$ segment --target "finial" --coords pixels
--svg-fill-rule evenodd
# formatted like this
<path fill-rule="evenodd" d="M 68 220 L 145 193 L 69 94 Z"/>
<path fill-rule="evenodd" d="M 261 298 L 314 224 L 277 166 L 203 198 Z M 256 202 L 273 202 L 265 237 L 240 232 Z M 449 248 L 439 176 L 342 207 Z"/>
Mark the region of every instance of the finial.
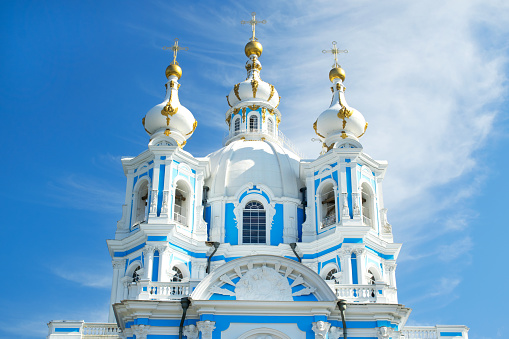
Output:
<path fill-rule="evenodd" d="M 163 47 L 163 50 L 167 50 L 171 49 L 173 52 L 173 60 L 167 68 L 166 71 L 166 77 L 169 79 L 170 76 L 176 76 L 179 80 L 182 74 L 182 70 L 179 65 L 178 67 L 178 63 L 176 60 L 177 56 L 177 52 L 181 50 L 187 51 L 189 47 L 179 47 L 178 44 L 178 37 L 173 40 L 175 41 L 173 46 L 169 47 Z"/>
<path fill-rule="evenodd" d="M 252 41 L 256 41 L 258 40 L 255 36 L 255 28 L 256 24 L 266 24 L 266 20 L 257 21 L 256 18 L 256 12 L 253 12 L 251 13 L 252 17 L 250 21 L 246 21 L 242 20 L 241 23 L 242 24 L 251 24 L 252 28 L 252 36 L 250 40 Z"/>
<path fill-rule="evenodd" d="M 175 41 L 173 46 L 169 47 L 163 47 L 163 50 L 167 50 L 171 49 L 173 52 L 173 62 L 170 64 L 178 65 L 178 63 L 176 60 L 177 56 L 177 52 L 181 50 L 188 51 L 189 48 L 187 47 L 179 47 L 178 44 L 178 38 L 175 38 L 174 41 Z"/>
<path fill-rule="evenodd" d="M 333 46 L 331 50 L 322 50 L 322 53 L 332 53 L 334 57 L 334 63 L 332 66 L 333 68 L 340 67 L 338 68 L 342 67 L 338 64 L 338 54 L 341 53 L 348 53 L 348 50 L 339 50 L 337 47 L 337 43 L 338 42 L 334 41 L 332 43 Z"/>

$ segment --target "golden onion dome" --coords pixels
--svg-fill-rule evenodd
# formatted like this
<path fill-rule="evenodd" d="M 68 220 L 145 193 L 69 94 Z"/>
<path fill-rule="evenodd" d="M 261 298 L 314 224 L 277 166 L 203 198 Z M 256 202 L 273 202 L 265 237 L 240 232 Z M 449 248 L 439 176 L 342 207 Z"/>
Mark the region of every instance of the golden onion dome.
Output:
<path fill-rule="evenodd" d="M 331 69 L 329 73 L 329 78 L 331 82 L 338 78 L 344 81 L 346 76 L 344 70 L 340 67 L 335 67 Z"/>
<path fill-rule="evenodd" d="M 263 51 L 263 49 L 262 44 L 257 41 L 251 41 L 247 43 L 245 47 L 245 53 L 247 57 L 250 57 L 252 54 L 256 54 L 259 58 L 260 57 Z"/>
<path fill-rule="evenodd" d="M 171 63 L 167 68 L 165 74 L 166 72 L 166 77 L 168 78 L 173 75 L 174 76 L 176 76 L 179 80 L 182 74 L 182 70 L 179 65 L 175 63 Z"/>

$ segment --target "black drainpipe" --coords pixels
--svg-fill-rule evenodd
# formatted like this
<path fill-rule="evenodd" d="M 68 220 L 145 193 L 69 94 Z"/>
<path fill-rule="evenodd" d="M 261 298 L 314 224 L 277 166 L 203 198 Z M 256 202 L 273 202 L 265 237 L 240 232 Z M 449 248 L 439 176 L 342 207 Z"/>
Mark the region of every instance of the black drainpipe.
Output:
<path fill-rule="evenodd" d="M 343 335 L 344 339 L 347 339 L 347 333 L 346 335 L 347 330 L 346 326 L 345 315 L 344 313 L 346 309 L 346 304 L 345 300 L 339 300 L 337 303 L 339 309 L 341 314 L 343 329 Z"/>
<path fill-rule="evenodd" d="M 191 304 L 191 303 L 188 297 L 185 297 L 181 298 L 181 304 L 183 311 L 183 312 L 179 328 L 179 339 L 182 339 L 183 337 L 183 327 L 186 316 L 187 309 L 188 309 Z"/>
<path fill-rule="evenodd" d="M 289 244 L 294 254 L 297 256 L 299 263 L 303 262 L 302 261 L 301 257 L 297 254 L 296 249 L 296 245 L 297 247 L 296 243 L 291 243 Z"/>
<path fill-rule="evenodd" d="M 202 204 L 204 208 L 203 209 L 203 217 L 205 220 L 206 214 L 206 207 L 208 199 L 208 194 L 209 188 L 208 186 L 204 186 L 203 189 L 202 200 Z"/>
<path fill-rule="evenodd" d="M 219 242 L 208 242 L 207 240 L 206 245 L 208 246 L 212 246 L 215 248 L 211 255 L 207 258 L 207 265 L 206 272 L 207 274 L 210 273 L 210 269 L 211 259 L 212 257 L 216 252 L 217 251 L 220 244 Z"/>

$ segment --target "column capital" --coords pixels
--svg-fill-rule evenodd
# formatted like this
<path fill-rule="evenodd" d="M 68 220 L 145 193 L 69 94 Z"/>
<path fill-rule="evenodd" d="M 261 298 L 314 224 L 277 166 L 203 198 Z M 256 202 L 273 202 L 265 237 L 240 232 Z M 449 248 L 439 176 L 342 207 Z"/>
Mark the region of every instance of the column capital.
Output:
<path fill-rule="evenodd" d="M 215 322 L 213 321 L 206 320 L 204 321 L 199 321 L 197 322 L 197 326 L 199 330 L 202 334 L 202 339 L 212 339 L 212 333 L 215 328 Z"/>
<path fill-rule="evenodd" d="M 155 249 L 155 247 L 150 245 L 146 245 L 143 249 L 143 252 L 144 256 L 153 256 Z"/>
<path fill-rule="evenodd" d="M 198 339 L 199 335 L 199 331 L 197 327 L 195 325 L 191 324 L 192 325 L 185 326 L 184 329 L 183 333 L 187 338 L 188 339 Z"/>
<path fill-rule="evenodd" d="M 379 328 L 378 333 L 378 338 L 381 339 L 388 339 L 391 337 L 393 330 L 392 328 L 384 326 L 383 326 Z"/>
<path fill-rule="evenodd" d="M 115 259 L 113 260 L 112 261 L 112 265 L 113 269 L 121 269 L 125 267 L 125 264 L 126 260 L 124 259 Z"/>
<path fill-rule="evenodd" d="M 331 325 L 329 322 L 319 321 L 317 322 L 313 322 L 312 325 L 312 329 L 315 334 L 315 339 L 325 339 Z"/>
<path fill-rule="evenodd" d="M 134 335 L 136 335 L 136 338 L 139 339 L 146 339 L 149 331 L 150 327 L 149 325 L 135 325 L 131 326 Z"/>

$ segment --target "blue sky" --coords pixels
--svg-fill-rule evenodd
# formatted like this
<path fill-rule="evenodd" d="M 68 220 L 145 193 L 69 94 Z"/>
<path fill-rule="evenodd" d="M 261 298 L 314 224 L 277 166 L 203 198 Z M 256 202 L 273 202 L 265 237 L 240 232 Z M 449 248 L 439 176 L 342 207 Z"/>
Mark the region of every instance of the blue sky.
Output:
<path fill-rule="evenodd" d="M 509 337 L 509 327 L 504 315 L 509 277 L 503 256 L 507 236 L 508 182 L 504 176 L 508 164 L 508 108 L 509 8 L 507 1 L 339 1 L 56 1 L 2 1 L 0 11 L 2 76 L 0 95 L 3 187 L 0 193 L 3 218 L 1 244 L 4 259 L 0 319 L 0 338 L 40 338 L 47 334 L 46 322 L 53 319 L 83 319 L 87 321 L 106 321 L 112 272 L 105 239 L 113 238 L 124 197 L 125 181 L 120 162 L 121 156 L 135 156 L 147 148 L 148 139 L 140 120 L 151 107 L 161 102 L 164 95 L 164 71 L 172 56 L 161 48 L 177 39 L 190 50 L 178 55 L 183 72 L 179 99 L 198 119 L 198 128 L 184 149 L 201 157 L 221 147 L 227 104 L 225 98 L 233 85 L 245 78 L 243 46 L 251 35 L 249 27 L 239 25 L 241 20 L 249 20 L 252 10 L 268 23 L 256 30 L 264 49 L 262 78 L 275 85 L 282 98 L 279 108 L 284 116 L 280 128 L 309 157 L 317 157 L 319 144 L 309 141 L 314 137 L 312 123 L 330 102 L 328 74 L 333 59 L 320 53 L 335 41 L 350 52 L 339 59 L 346 72 L 347 102 L 364 114 L 370 126 L 361 141 L 370 156 L 390 161 L 384 185 L 385 202 L 396 242 L 403 242 L 397 270 L 399 301 L 413 309 L 409 325 L 466 324 L 472 339 Z"/>

